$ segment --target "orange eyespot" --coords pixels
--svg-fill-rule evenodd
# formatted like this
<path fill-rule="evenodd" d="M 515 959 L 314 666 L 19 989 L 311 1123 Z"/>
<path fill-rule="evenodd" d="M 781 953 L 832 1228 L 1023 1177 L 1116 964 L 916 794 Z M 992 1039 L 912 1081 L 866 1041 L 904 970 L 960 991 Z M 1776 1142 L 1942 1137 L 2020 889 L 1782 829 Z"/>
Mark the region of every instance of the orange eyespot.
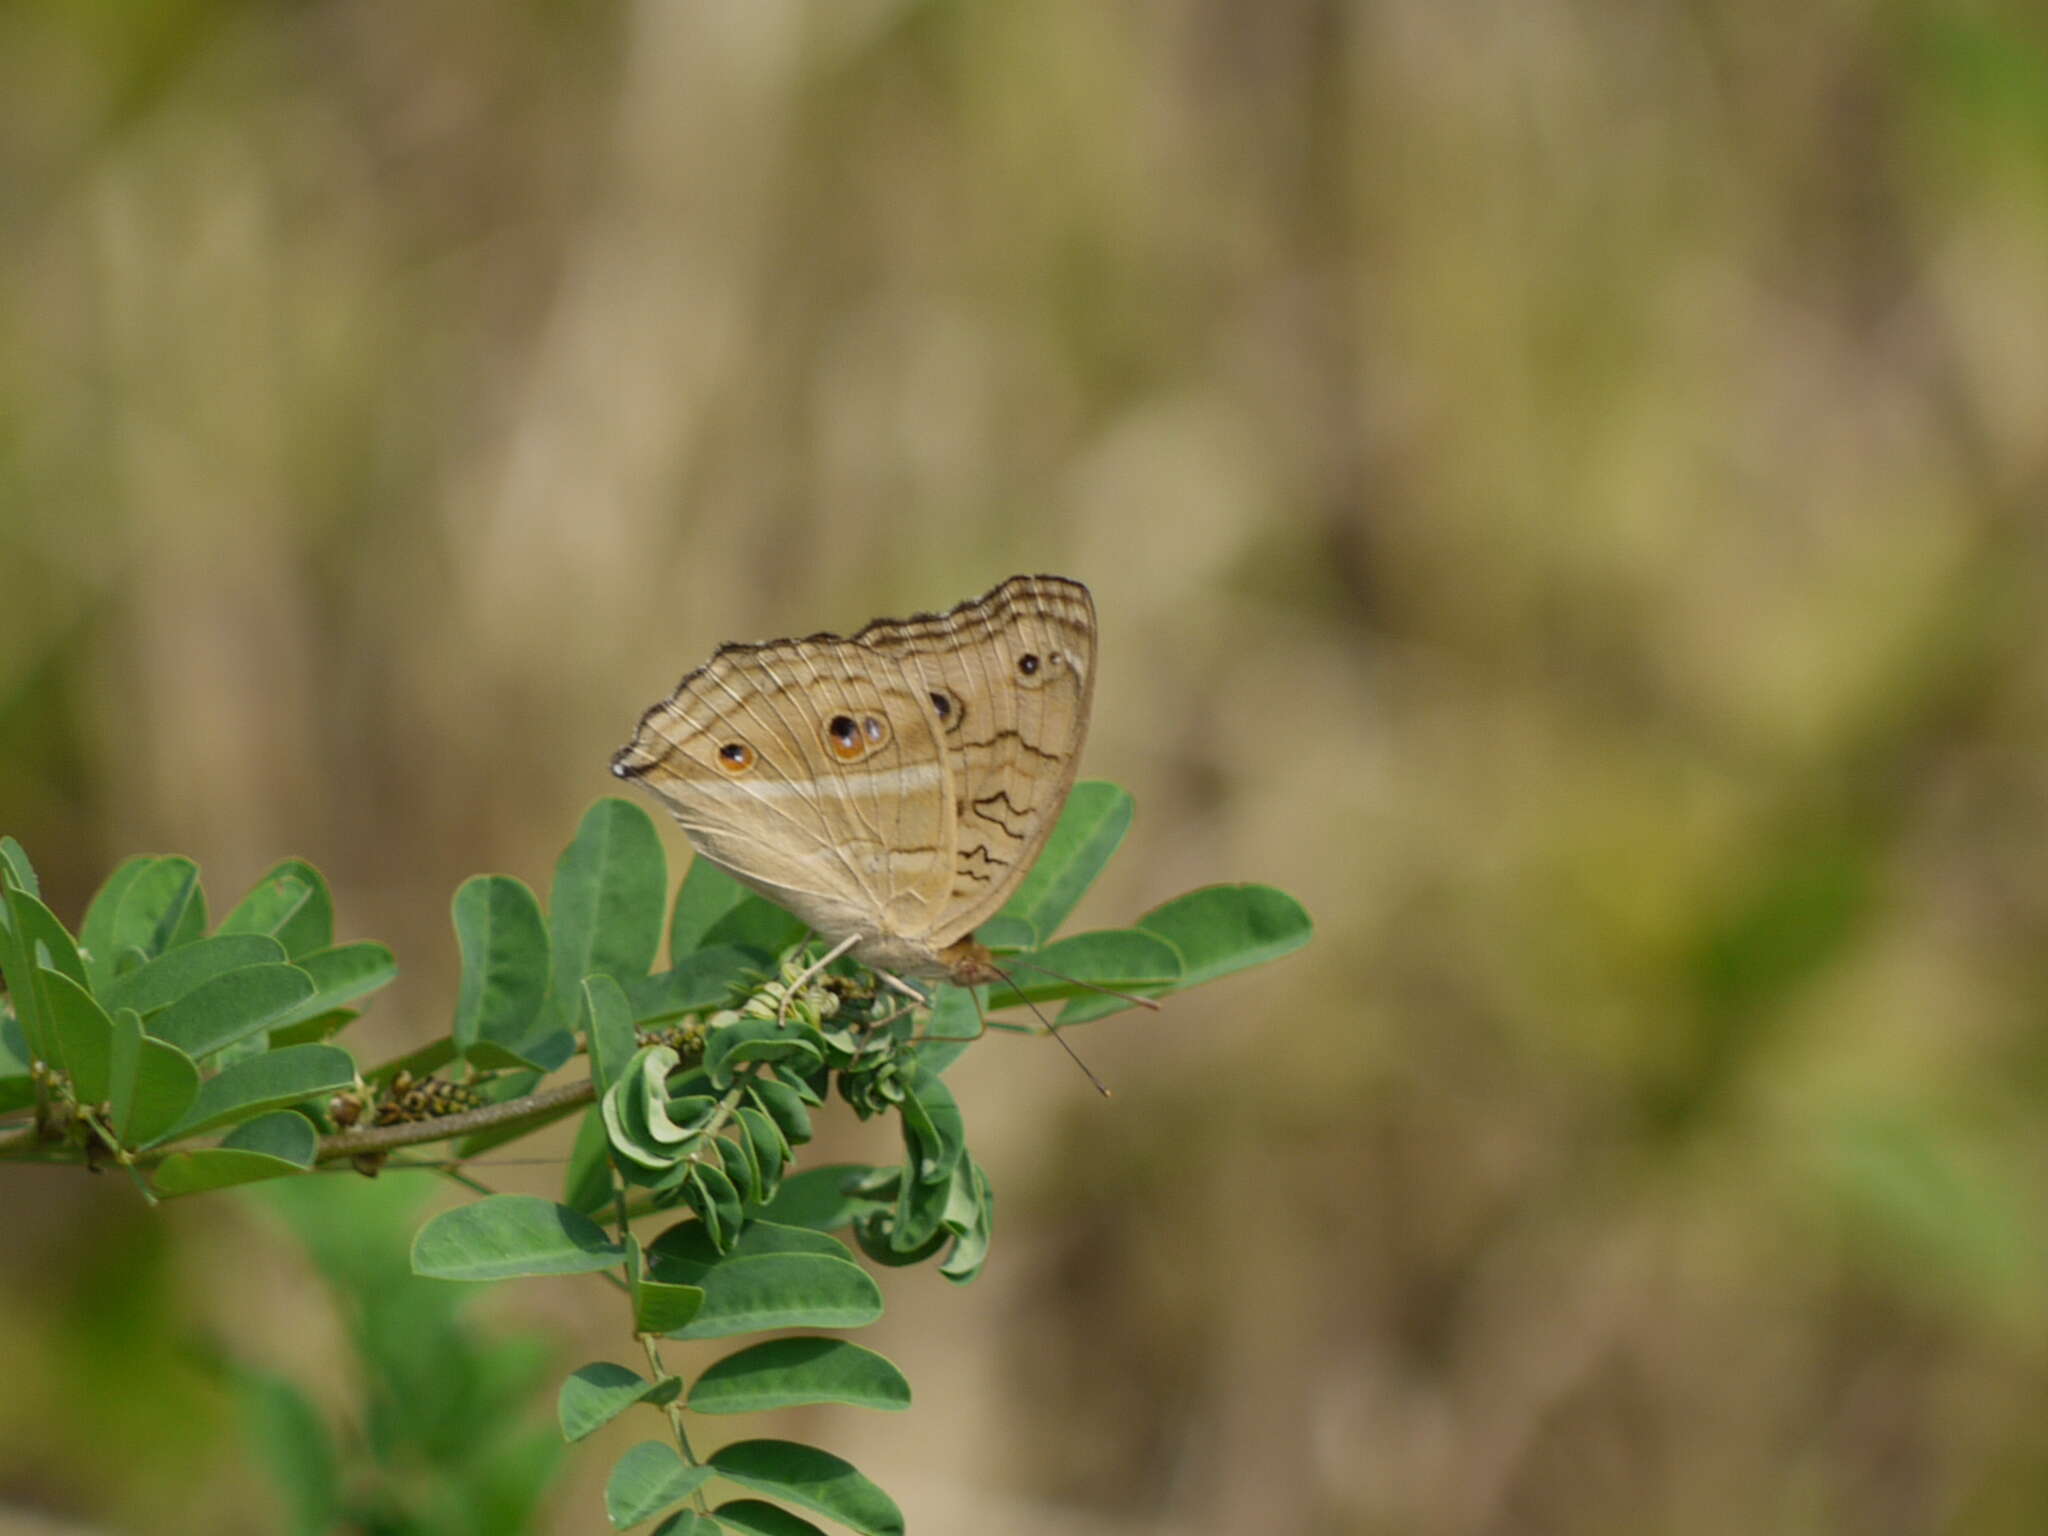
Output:
<path fill-rule="evenodd" d="M 826 744 L 836 757 L 845 762 L 856 761 L 885 742 L 889 733 L 886 722 L 874 716 L 866 716 L 858 720 L 851 716 L 841 714 L 833 717 L 826 725 Z"/>
<path fill-rule="evenodd" d="M 731 774 L 744 773 L 754 765 L 757 756 L 745 742 L 734 741 L 725 744 L 719 748 L 717 756 L 720 767 Z"/>

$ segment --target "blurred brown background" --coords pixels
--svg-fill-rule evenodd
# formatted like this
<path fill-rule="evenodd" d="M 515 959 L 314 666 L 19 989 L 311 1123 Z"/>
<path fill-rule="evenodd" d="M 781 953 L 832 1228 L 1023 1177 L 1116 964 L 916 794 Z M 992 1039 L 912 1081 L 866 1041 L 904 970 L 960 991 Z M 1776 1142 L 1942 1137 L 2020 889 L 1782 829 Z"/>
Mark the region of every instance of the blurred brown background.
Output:
<path fill-rule="evenodd" d="M 369 1060 L 446 1029 L 455 965 L 446 902 L 471 872 L 546 876 L 636 714 L 714 645 L 947 605 L 1021 569 L 1086 579 L 1102 612 L 1102 677 L 1085 771 L 1132 787 L 1140 821 L 1082 917 L 1116 922 L 1199 882 L 1262 878 L 1303 898 L 1321 937 L 1286 963 L 1086 1032 L 1108 1105 L 1052 1050 L 991 1039 L 955 1081 L 1004 1206 L 991 1271 L 967 1290 L 894 1274 L 884 1338 L 919 1393 L 909 1416 L 815 1416 L 800 1427 L 880 1480 L 923 1533 L 2021 1533 L 2048 1529 L 2048 971 L 2048 567 L 2048 24 L 2020 0 L 1889 0 L 1889 4 L 992 0 L 490 5 L 16 0 L 0 14 L 0 820 L 25 841 L 63 917 L 129 852 L 195 855 L 219 904 L 283 854 L 312 858 L 335 882 L 343 935 L 391 942 L 406 974 L 347 1039 Z M 125 1531 L 266 1531 L 275 1509 L 218 1397 L 181 1362 L 183 1332 L 212 1328 L 312 1383 L 347 1370 L 296 1250 L 233 1197 L 146 1212 L 118 1180 L 0 1169 L 0 1503 Z M 584 1283 L 491 1298 L 501 1327 L 553 1330 L 562 1367 L 627 1348 L 610 1295 Z M 604 1449 L 583 1448 L 554 1506 L 556 1531 L 594 1530 Z"/>

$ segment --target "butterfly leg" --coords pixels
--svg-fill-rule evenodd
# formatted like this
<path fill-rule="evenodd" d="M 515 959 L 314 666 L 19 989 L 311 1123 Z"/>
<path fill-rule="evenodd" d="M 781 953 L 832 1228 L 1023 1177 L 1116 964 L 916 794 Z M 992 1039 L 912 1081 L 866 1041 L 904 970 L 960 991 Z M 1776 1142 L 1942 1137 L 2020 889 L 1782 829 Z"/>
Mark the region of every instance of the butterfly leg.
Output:
<path fill-rule="evenodd" d="M 877 970 L 874 974 L 889 988 L 910 999 L 918 1005 L 930 1007 L 932 999 L 919 991 L 901 978 L 885 970 Z"/>
<path fill-rule="evenodd" d="M 778 1028 L 786 1027 L 789 1008 L 793 999 L 812 978 L 822 973 L 829 965 L 852 949 L 858 941 L 858 935 L 850 935 L 831 948 L 825 955 L 798 974 L 796 978 L 784 986 L 782 996 L 777 1008 L 776 1023 Z"/>

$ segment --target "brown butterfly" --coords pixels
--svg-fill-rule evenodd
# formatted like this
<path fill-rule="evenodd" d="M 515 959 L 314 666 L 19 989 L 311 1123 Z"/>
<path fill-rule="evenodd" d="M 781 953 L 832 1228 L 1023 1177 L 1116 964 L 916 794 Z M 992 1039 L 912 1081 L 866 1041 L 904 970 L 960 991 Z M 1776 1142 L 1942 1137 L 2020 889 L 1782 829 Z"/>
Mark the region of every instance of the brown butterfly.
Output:
<path fill-rule="evenodd" d="M 1095 612 L 1086 586 L 1057 576 L 1017 576 L 943 614 L 875 620 L 857 633 L 724 646 L 643 716 L 632 741 L 612 759 L 615 775 L 645 784 L 673 813 L 699 853 L 802 919 L 832 946 L 813 971 L 844 953 L 888 976 L 936 977 L 971 986 L 998 978 L 990 952 L 971 938 L 976 927 L 1001 909 L 1040 853 L 1069 794 L 1089 719 L 1096 648 Z"/>

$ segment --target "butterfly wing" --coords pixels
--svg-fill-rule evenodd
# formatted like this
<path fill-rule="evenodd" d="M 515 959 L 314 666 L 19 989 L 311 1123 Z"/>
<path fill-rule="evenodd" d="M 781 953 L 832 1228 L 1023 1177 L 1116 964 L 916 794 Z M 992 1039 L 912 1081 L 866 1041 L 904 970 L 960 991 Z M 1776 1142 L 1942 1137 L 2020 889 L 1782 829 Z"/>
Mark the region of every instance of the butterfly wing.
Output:
<path fill-rule="evenodd" d="M 952 783 L 949 812 L 954 818 L 950 889 L 930 937 L 943 950 L 998 911 L 1030 868 L 1055 825 L 1075 778 L 1092 702 L 1096 643 L 1095 614 L 1088 589 L 1080 583 L 1054 576 L 1018 576 L 944 614 L 874 622 L 853 637 L 856 644 L 890 659 L 923 695 L 935 720 Z"/>
<path fill-rule="evenodd" d="M 790 911 L 827 939 L 928 933 L 951 899 L 954 822 L 943 747 L 925 689 L 888 658 L 834 635 L 804 639 L 724 647 L 643 717 L 631 742 L 612 760 L 615 775 L 640 781 L 668 807 L 700 853 Z"/>

